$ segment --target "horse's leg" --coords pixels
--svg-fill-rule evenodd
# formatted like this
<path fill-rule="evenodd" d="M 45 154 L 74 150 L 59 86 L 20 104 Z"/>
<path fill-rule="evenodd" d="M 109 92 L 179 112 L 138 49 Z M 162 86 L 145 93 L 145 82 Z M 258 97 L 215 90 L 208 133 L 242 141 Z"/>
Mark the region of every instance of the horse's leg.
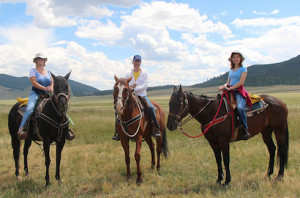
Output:
<path fill-rule="evenodd" d="M 151 154 L 151 168 L 153 169 L 155 165 L 155 157 L 154 148 L 154 144 L 150 135 L 149 137 L 145 139 L 149 147 Z"/>
<path fill-rule="evenodd" d="M 271 127 L 266 127 L 262 133 L 263 140 L 264 142 L 267 146 L 269 153 L 270 156 L 268 170 L 267 174 L 269 178 L 273 174 L 274 168 L 274 163 L 275 157 L 276 147 L 273 141 L 272 137 L 272 133 L 273 129 Z"/>
<path fill-rule="evenodd" d="M 230 160 L 229 143 L 224 143 L 221 145 L 221 149 L 223 156 L 223 160 L 226 172 L 226 177 L 224 185 L 228 185 L 231 181 L 230 167 L 229 166 Z"/>
<path fill-rule="evenodd" d="M 60 174 L 60 169 L 61 155 L 63 148 L 65 144 L 65 139 L 62 139 L 61 142 L 57 143 L 56 148 L 56 172 L 55 177 L 58 182 L 61 183 Z"/>
<path fill-rule="evenodd" d="M 282 129 L 274 129 L 274 131 L 277 143 L 278 149 L 278 155 L 280 159 L 280 166 L 279 170 L 278 175 L 275 180 L 282 180 L 284 173 L 284 167 L 286 163 L 287 165 L 287 154 L 288 146 L 286 144 L 286 137 L 284 131 L 285 133 L 285 130 L 281 128 Z"/>
<path fill-rule="evenodd" d="M 215 157 L 218 168 L 218 178 L 216 182 L 217 184 L 221 184 L 221 182 L 223 179 L 223 175 L 222 160 L 221 151 L 219 147 L 220 146 L 215 143 L 209 141 L 209 143 L 214 152 Z"/>
<path fill-rule="evenodd" d="M 32 142 L 32 140 L 28 138 L 25 139 L 24 149 L 23 147 L 24 162 L 24 169 L 26 176 L 29 175 L 27 160 L 28 152 Z"/>
<path fill-rule="evenodd" d="M 50 142 L 51 144 L 50 140 L 46 139 L 43 140 L 43 144 L 45 159 L 46 173 L 45 178 L 46 182 L 46 186 L 49 186 L 50 185 L 49 176 L 49 167 L 51 162 L 49 153 L 50 151 Z"/>
<path fill-rule="evenodd" d="M 157 146 L 156 144 L 157 159 L 157 168 L 156 166 L 158 172 L 160 168 L 160 157 L 162 150 L 162 137 L 159 138 L 157 138 L 156 142 Z"/>
<path fill-rule="evenodd" d="M 137 178 L 136 182 L 139 186 L 141 184 L 142 180 L 141 170 L 140 163 L 140 154 L 142 142 L 142 137 L 141 134 L 138 138 L 137 140 L 136 138 L 136 146 L 135 157 L 137 168 Z"/>
<path fill-rule="evenodd" d="M 125 138 L 121 138 L 121 142 L 125 155 L 125 159 L 127 170 L 127 176 L 126 180 L 129 181 L 127 180 L 131 177 L 130 164 L 129 148 L 129 139 Z"/>
<path fill-rule="evenodd" d="M 13 153 L 15 164 L 15 174 L 17 178 L 19 175 L 19 162 L 20 146 L 20 141 L 17 137 L 13 137 L 12 135 L 11 140 L 11 144 L 13 149 Z"/>

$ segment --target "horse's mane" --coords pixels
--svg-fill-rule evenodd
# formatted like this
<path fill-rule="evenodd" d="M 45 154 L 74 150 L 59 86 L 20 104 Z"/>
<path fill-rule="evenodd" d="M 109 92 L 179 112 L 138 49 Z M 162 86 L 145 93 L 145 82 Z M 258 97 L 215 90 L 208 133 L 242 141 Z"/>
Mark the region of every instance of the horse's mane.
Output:
<path fill-rule="evenodd" d="M 189 91 L 185 91 L 186 94 L 193 96 L 199 99 L 212 100 L 218 99 L 220 97 L 218 93 L 217 97 L 212 97 L 205 95 L 201 94 L 203 95 L 199 95 L 193 94 L 193 93 Z"/>

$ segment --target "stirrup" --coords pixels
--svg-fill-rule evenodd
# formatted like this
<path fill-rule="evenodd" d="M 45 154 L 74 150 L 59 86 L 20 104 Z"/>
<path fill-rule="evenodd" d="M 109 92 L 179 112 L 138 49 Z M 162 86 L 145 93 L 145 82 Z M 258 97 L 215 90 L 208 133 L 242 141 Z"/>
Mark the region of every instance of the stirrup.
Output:
<path fill-rule="evenodd" d="M 248 131 L 247 130 L 243 130 L 245 131 L 242 131 L 242 139 L 244 140 L 248 140 L 250 137 L 250 135 Z"/>
<path fill-rule="evenodd" d="M 152 132 L 151 135 L 156 139 L 161 137 L 161 135 L 159 131 L 156 130 Z"/>
<path fill-rule="evenodd" d="M 75 137 L 75 133 L 70 129 L 69 128 L 68 133 L 66 136 L 66 139 L 70 141 L 74 139 Z"/>

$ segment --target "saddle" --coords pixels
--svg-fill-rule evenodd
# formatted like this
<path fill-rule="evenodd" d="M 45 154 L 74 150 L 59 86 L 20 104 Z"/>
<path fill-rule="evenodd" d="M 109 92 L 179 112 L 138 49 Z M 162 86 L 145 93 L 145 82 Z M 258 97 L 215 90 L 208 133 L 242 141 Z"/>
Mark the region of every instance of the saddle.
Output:
<path fill-rule="evenodd" d="M 263 112 L 268 106 L 269 105 L 262 100 L 264 99 L 257 95 L 254 95 L 250 94 L 250 95 L 252 106 L 251 108 L 247 105 L 246 104 L 245 109 L 247 117 L 251 117 L 258 114 Z M 230 105 L 233 110 L 236 110 L 237 106 L 237 104 L 234 96 L 232 92 L 228 93 L 228 95 L 230 103 L 229 105 L 225 96 L 223 99 L 226 107 L 227 112 L 231 111 L 230 110 Z M 238 116 L 237 114 L 236 116 Z"/>
<path fill-rule="evenodd" d="M 231 107 L 234 113 L 234 122 L 235 127 L 232 138 L 231 137 L 231 142 L 235 141 L 237 137 L 241 124 L 240 122 L 240 118 L 236 108 L 237 108 L 237 104 L 234 96 L 232 92 L 230 92 L 229 94 L 228 92 L 229 101 L 229 105 L 225 96 L 223 99 L 226 109 L 227 113 L 231 112 L 230 111 L 230 107 Z M 247 118 L 261 113 L 265 111 L 265 110 L 268 106 L 269 105 L 262 100 L 264 99 L 257 95 L 254 95 L 250 94 L 250 96 L 252 105 L 251 109 L 250 107 L 246 105 L 245 109 Z"/>
<path fill-rule="evenodd" d="M 27 122 L 24 127 L 24 130 L 28 131 L 28 133 L 30 133 L 32 137 L 32 139 L 37 140 L 42 140 L 42 138 L 39 134 L 38 128 L 37 125 L 36 118 L 39 112 L 43 112 L 42 111 L 46 103 L 50 98 L 49 94 L 40 94 L 38 98 L 34 109 L 34 113 L 30 116 Z M 20 102 L 21 103 L 18 110 L 18 113 L 23 117 L 26 110 L 28 99 L 28 98 L 23 99 L 19 98 L 17 98 L 18 102 Z"/>

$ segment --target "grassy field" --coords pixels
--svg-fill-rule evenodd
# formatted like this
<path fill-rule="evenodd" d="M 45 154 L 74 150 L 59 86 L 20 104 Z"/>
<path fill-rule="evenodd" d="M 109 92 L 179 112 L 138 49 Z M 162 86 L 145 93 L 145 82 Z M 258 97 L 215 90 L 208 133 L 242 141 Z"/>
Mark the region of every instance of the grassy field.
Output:
<path fill-rule="evenodd" d="M 205 138 L 190 139 L 182 135 L 178 129 L 174 132 L 167 131 L 170 155 L 167 160 L 163 159 L 161 163 L 161 169 L 159 174 L 151 168 L 150 154 L 147 144 L 143 144 L 141 155 L 141 163 L 144 180 L 141 186 L 136 186 L 136 167 L 134 157 L 135 144 L 131 142 L 131 164 L 132 178 L 127 182 L 125 181 L 126 169 L 123 150 L 120 143 L 111 140 L 114 130 L 114 113 L 112 96 L 72 98 L 69 113 L 75 123 L 72 127 L 76 132 L 77 137 L 74 141 L 66 143 L 62 156 L 61 171 L 61 176 L 63 184 L 59 185 L 55 179 L 55 146 L 51 147 L 51 154 L 50 177 L 51 186 L 45 189 L 45 170 L 43 153 L 37 145 L 33 143 L 28 156 L 30 176 L 25 178 L 23 168 L 23 156 L 20 156 L 21 176 L 18 180 L 14 174 L 14 164 L 7 125 L 7 116 L 11 106 L 16 102 L 9 100 L 0 100 L 0 197 L 126 197 L 300 197 L 300 135 L 298 131 L 300 127 L 300 86 L 279 86 L 266 88 L 249 88 L 250 92 L 258 94 L 265 93 L 281 98 L 289 106 L 289 116 L 288 120 L 290 133 L 290 139 L 289 162 L 283 182 L 273 182 L 279 169 L 277 164 L 272 180 L 265 179 L 269 157 L 267 149 L 260 134 L 247 141 L 231 143 L 231 164 L 232 183 L 227 187 L 216 185 L 217 171 L 214 155 Z M 159 91 L 149 93 L 150 98 L 159 102 L 167 113 L 171 90 L 163 92 Z M 194 121 L 186 125 L 185 130 L 194 135 L 200 132 L 198 123 Z M 216 95 L 215 89 L 191 89 L 192 93 L 212 95 Z"/>

